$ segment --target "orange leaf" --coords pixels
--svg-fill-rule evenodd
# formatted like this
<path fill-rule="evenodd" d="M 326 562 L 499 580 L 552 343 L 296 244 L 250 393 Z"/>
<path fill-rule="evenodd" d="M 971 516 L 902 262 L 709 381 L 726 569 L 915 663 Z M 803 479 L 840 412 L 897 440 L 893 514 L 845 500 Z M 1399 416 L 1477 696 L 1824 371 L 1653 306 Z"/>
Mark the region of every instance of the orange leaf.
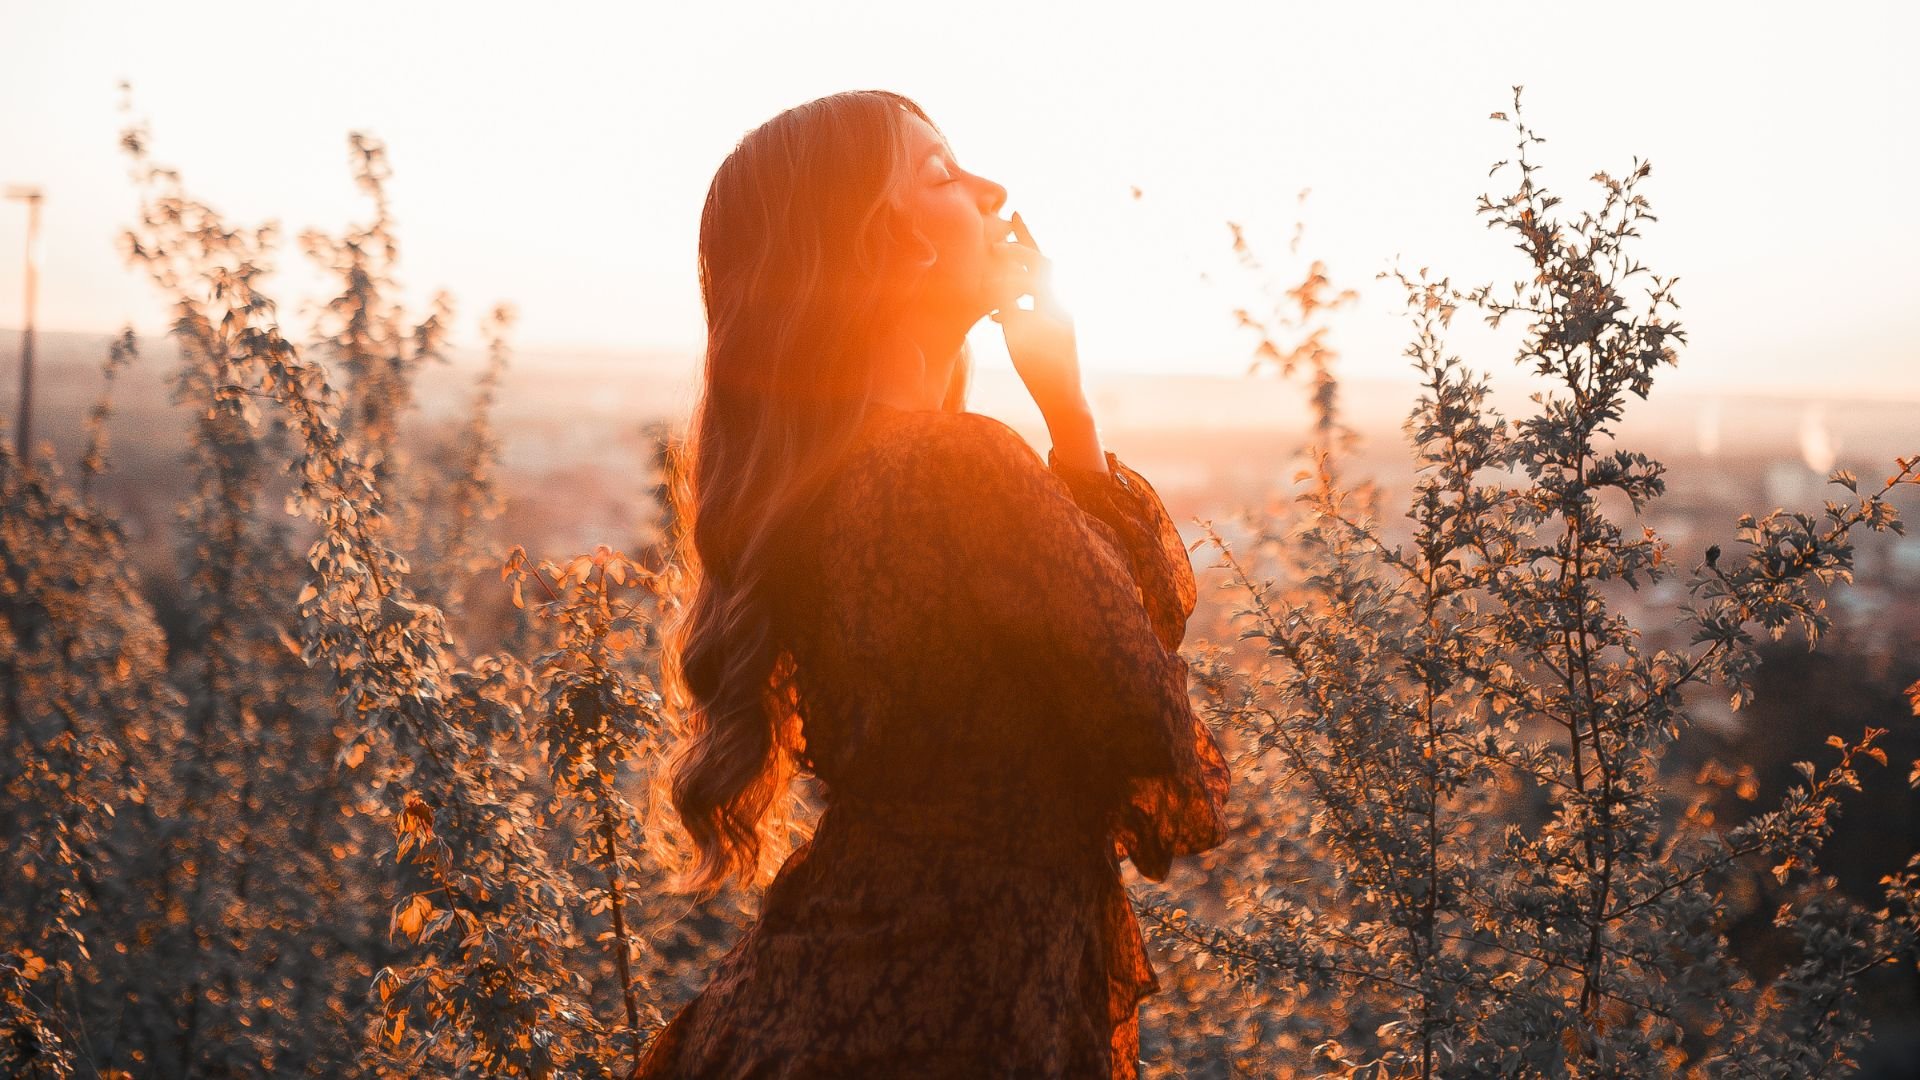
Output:
<path fill-rule="evenodd" d="M 425 895 L 415 895 L 401 908 L 394 914 L 394 926 L 409 939 L 416 939 L 427 918 L 431 916 L 434 910 L 433 906 Z"/>

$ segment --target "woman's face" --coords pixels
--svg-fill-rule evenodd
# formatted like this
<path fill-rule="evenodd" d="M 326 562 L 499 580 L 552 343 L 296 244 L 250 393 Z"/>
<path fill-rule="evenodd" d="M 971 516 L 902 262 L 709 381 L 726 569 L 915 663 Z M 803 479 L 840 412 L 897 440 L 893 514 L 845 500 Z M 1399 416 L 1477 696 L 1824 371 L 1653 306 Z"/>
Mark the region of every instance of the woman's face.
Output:
<path fill-rule="evenodd" d="M 960 168 L 944 138 L 918 116 L 905 117 L 911 164 L 902 212 L 934 248 L 934 262 L 920 282 L 913 303 L 927 313 L 945 321 L 949 319 L 968 327 L 1002 303 L 1003 257 L 995 256 L 994 245 L 1009 238 L 1011 224 L 997 216 L 1008 195 L 1003 186 Z"/>

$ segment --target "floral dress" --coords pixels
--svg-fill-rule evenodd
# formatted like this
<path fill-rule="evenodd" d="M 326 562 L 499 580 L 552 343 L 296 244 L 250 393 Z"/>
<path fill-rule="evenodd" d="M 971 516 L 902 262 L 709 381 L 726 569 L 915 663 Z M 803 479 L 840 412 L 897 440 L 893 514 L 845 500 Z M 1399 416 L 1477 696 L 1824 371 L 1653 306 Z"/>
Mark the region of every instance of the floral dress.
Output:
<path fill-rule="evenodd" d="M 759 918 L 717 966 L 708 984 L 655 1038 L 635 1077 L 1135 1077 L 1138 1051 L 1137 1002 L 1160 988 L 1119 873 L 1124 857 L 1148 880 L 1164 880 L 1172 858 L 1220 844 L 1229 769 L 1210 731 L 1191 711 L 1187 664 L 1177 651 L 1197 595 L 1187 548 L 1152 486 L 1108 451 L 1106 475 L 1041 458 L 1012 427 L 982 414 L 876 406 L 790 551 L 792 588 L 777 601 L 804 738 L 802 765 L 824 785 L 826 806 L 812 837 L 788 858 L 765 892 Z"/>

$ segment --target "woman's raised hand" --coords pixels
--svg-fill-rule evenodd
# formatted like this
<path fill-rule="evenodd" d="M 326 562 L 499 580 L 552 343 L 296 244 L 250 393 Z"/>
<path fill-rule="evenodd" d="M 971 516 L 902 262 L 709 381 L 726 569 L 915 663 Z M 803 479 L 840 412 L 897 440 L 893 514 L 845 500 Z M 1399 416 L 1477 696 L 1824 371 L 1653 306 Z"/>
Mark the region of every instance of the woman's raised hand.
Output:
<path fill-rule="evenodd" d="M 1085 400 L 1078 364 L 1077 346 L 1073 321 L 1052 289 L 1050 260 L 1040 252 L 1019 212 L 1010 218 L 1017 241 L 996 244 L 995 254 L 1003 266 L 1001 304 L 989 316 L 1002 327 L 1009 357 L 1045 417 L 1085 410 Z M 1031 311 L 1017 306 L 1019 296 L 1030 295 L 1035 303 Z"/>

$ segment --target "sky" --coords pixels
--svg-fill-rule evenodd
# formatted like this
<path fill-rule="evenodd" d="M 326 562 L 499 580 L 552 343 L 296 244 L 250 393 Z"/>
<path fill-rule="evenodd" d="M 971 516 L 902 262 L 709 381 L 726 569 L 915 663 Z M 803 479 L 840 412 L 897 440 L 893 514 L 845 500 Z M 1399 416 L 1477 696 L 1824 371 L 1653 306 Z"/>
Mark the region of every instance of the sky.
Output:
<path fill-rule="evenodd" d="M 244 5 L 8 1 L 0 43 L 0 182 L 44 189 L 39 326 L 50 330 L 160 332 L 167 318 L 161 299 L 115 249 L 138 204 L 118 140 L 122 78 L 151 131 L 151 154 L 235 225 L 280 222 L 280 311 L 292 326 L 323 284 L 291 239 L 310 226 L 337 232 L 369 213 L 347 170 L 348 132 L 363 130 L 387 142 L 405 296 L 418 309 L 439 288 L 457 298 L 457 343 L 477 347 L 480 316 L 499 299 L 518 305 L 520 349 L 698 350 L 703 331 L 695 271 L 698 213 L 713 172 L 741 135 L 785 108 L 845 88 L 892 88 L 923 104 L 967 168 L 1000 181 L 1056 267 L 1088 370 L 1230 373 L 1245 368 L 1254 342 L 1230 313 L 1260 296 L 1264 282 L 1235 263 L 1228 223 L 1238 221 L 1282 288 L 1316 258 L 1360 300 L 1333 317 L 1333 341 L 1350 373 L 1382 377 L 1405 370 L 1403 293 L 1376 276 L 1396 265 L 1469 285 L 1521 276 L 1520 255 L 1474 211 L 1481 194 L 1507 191 L 1488 169 L 1513 150 L 1514 129 L 1492 119 L 1524 84 L 1523 114 L 1547 142 L 1532 149 L 1544 182 L 1574 210 L 1599 205 L 1595 170 L 1624 174 L 1637 156 L 1652 162 L 1639 260 L 1677 285 L 1688 342 L 1673 381 L 1697 390 L 1920 398 L 1919 141 L 1920 69 L 1908 53 L 1920 30 L 1915 4 L 1138 3 L 729 3 L 541 5 L 340 0 Z M 0 328 L 21 325 L 25 205 L 0 201 Z M 1476 329 L 1456 321 L 1455 351 L 1496 366 L 1511 354 L 1511 336 Z M 1007 364 L 996 326 L 984 321 L 973 336 L 980 364 Z"/>

